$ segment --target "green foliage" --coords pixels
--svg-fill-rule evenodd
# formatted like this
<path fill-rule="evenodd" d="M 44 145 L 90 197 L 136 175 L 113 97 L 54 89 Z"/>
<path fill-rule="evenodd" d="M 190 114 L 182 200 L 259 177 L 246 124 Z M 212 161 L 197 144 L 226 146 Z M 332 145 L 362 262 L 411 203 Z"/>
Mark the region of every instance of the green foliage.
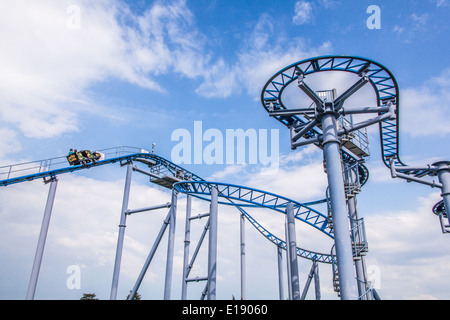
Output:
<path fill-rule="evenodd" d="M 96 294 L 94 293 L 83 293 L 83 295 L 80 300 L 98 300 L 100 299 L 96 298 Z"/>

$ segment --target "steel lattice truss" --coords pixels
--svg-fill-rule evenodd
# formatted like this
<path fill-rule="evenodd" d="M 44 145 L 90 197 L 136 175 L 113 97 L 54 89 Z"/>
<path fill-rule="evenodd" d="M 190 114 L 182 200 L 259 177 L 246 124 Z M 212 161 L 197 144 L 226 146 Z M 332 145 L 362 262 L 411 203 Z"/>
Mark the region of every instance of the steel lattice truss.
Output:
<path fill-rule="evenodd" d="M 177 191 L 211 202 L 211 190 L 216 187 L 218 192 L 214 191 L 214 199 L 221 204 L 235 206 L 246 219 L 268 240 L 280 248 L 287 250 L 287 243 L 272 233 L 245 210 L 249 208 L 263 208 L 286 214 L 288 203 L 290 213 L 292 203 L 295 218 L 320 231 L 334 240 L 333 230 L 328 217 L 311 207 L 327 200 L 306 203 L 301 203 L 276 194 L 252 188 L 231 184 L 206 181 L 197 175 L 155 154 L 141 151 L 123 152 L 127 147 L 116 147 L 112 156 L 96 162 L 68 167 L 64 157 L 0 167 L 0 187 L 41 178 L 46 182 L 56 180 L 57 175 L 115 163 L 128 166 L 127 172 L 134 170 L 150 176 L 150 181 L 159 185 L 173 190 L 172 198 Z M 391 72 L 381 64 L 365 58 L 346 56 L 322 56 L 297 62 L 279 71 L 264 86 L 261 96 L 261 101 L 266 111 L 288 128 L 296 124 L 305 124 L 304 131 L 300 130 L 299 136 L 303 136 L 309 142 L 320 141 L 321 129 L 313 120 L 308 126 L 309 118 L 293 109 L 287 108 L 283 102 L 283 92 L 293 82 L 313 73 L 332 71 L 341 71 L 359 75 L 361 79 L 334 101 L 338 103 L 341 96 L 343 101 L 366 83 L 370 82 L 375 91 L 378 109 L 374 111 L 381 116 L 387 108 L 395 113 L 395 117 L 383 117 L 376 119 L 379 124 L 383 163 L 391 169 L 392 175 L 412 177 L 416 180 L 426 175 L 436 175 L 438 170 L 443 170 L 439 165 L 424 167 L 409 167 L 402 163 L 399 157 L 399 91 L 397 83 Z M 335 264 L 336 256 L 332 253 L 326 254 L 311 251 L 297 247 L 297 256 L 319 262 Z M 362 186 L 367 181 L 369 173 L 361 160 L 342 150 L 342 159 L 349 163 L 355 162 L 358 167 L 356 173 Z M 433 212 L 443 218 L 447 216 L 443 200 L 435 205 Z M 135 161 L 148 166 L 149 172 L 132 165 Z M 303 85 L 302 90 L 308 94 L 307 88 Z M 435 186 L 434 182 L 426 184 Z M 177 201 L 172 199 L 173 204 Z"/>
<path fill-rule="evenodd" d="M 4 186 L 39 179 L 50 179 L 58 175 L 116 163 L 126 163 L 132 161 L 144 162 L 152 160 L 152 167 L 158 167 L 158 173 L 162 172 L 173 175 L 183 173 L 185 179 L 192 181 L 175 184 L 174 187 L 181 192 L 191 194 L 196 197 L 208 200 L 206 196 L 210 196 L 210 188 L 211 184 L 220 186 L 219 194 L 221 198 L 225 198 L 229 201 L 221 201 L 220 203 L 228 205 L 234 205 L 257 230 L 267 239 L 273 243 L 285 249 L 286 245 L 285 241 L 277 237 L 264 227 L 246 211 L 242 207 L 265 207 L 285 214 L 285 207 L 288 202 L 294 203 L 297 218 L 319 230 L 328 236 L 334 237 L 328 224 L 326 216 L 314 209 L 308 207 L 308 204 L 304 204 L 270 193 L 241 186 L 205 182 L 201 177 L 179 166 L 164 158 L 152 153 L 128 153 L 124 147 L 116 147 L 112 156 L 92 164 L 72 166 L 59 166 L 61 159 L 57 158 L 37 161 L 22 171 L 21 164 L 3 167 L 3 171 L 0 172 L 6 179 L 0 180 L 0 186 Z M 297 247 L 297 252 L 300 257 L 326 263 L 332 263 L 335 257 L 330 254 L 319 253 Z M 41 163 L 53 163 L 54 169 L 46 170 Z M 28 170 L 39 172 L 27 174 L 20 174 Z M 324 202 L 323 199 L 309 204 L 316 204 Z M 17 176 L 11 177 L 13 173 L 17 172 Z M 232 201 L 240 201 L 239 205 Z"/>
<path fill-rule="evenodd" d="M 174 189 L 179 191 L 205 200 L 209 200 L 212 186 L 217 186 L 218 190 L 220 204 L 236 206 L 249 222 L 267 239 L 281 248 L 286 249 L 286 242 L 276 236 L 263 226 L 247 212 L 243 209 L 254 207 L 270 209 L 285 214 L 287 203 L 293 203 L 295 212 L 295 218 L 317 229 L 333 239 L 333 235 L 326 216 L 305 204 L 268 192 L 256 189 L 230 184 L 202 181 L 181 182 L 174 185 Z M 325 263 L 332 263 L 335 259 L 334 255 L 315 252 L 297 247 L 297 255 L 303 258 Z M 221 198 L 226 200 L 220 200 Z"/>
<path fill-rule="evenodd" d="M 266 84 L 261 95 L 261 101 L 263 105 L 268 112 L 271 104 L 275 109 L 287 109 L 282 100 L 282 95 L 285 88 L 294 81 L 298 79 L 298 73 L 299 71 L 306 75 L 319 72 L 330 71 L 341 71 L 353 73 L 358 75 L 365 71 L 376 93 L 378 107 L 385 105 L 389 102 L 394 104 L 397 116 L 395 120 L 385 120 L 379 123 L 381 136 L 382 153 L 384 162 L 389 168 L 389 159 L 395 157 L 398 164 L 403 165 L 398 157 L 399 143 L 398 131 L 399 107 L 399 91 L 397 83 L 391 72 L 386 68 L 380 64 L 371 60 L 363 58 L 346 56 L 323 56 L 297 62 L 281 70 L 270 79 Z M 292 116 L 275 116 L 276 119 L 285 125 L 288 126 L 296 122 L 305 123 L 305 119 L 294 115 Z M 314 128 L 310 133 L 311 137 L 320 133 Z"/>
<path fill-rule="evenodd" d="M 41 165 L 49 160 L 30 162 L 28 166 L 24 169 L 19 169 L 22 164 L 0 167 L 0 186 L 6 186 L 12 184 L 29 181 L 42 178 L 43 179 L 54 177 L 60 174 L 68 173 L 104 165 L 133 161 L 151 161 L 154 167 L 158 169 L 158 173 L 161 173 L 173 175 L 182 173 L 187 179 L 198 180 L 204 180 L 197 175 L 177 165 L 166 159 L 155 154 L 138 152 L 140 153 L 130 153 L 109 157 L 107 159 L 84 165 L 68 166 L 65 157 L 59 157 L 65 159 L 57 161 L 54 161 L 54 169 Z M 33 172 L 28 174 L 23 174 L 23 172 Z M 123 148 L 125 147 L 118 147 L 113 149 Z M 63 162 L 63 166 L 59 165 Z"/>

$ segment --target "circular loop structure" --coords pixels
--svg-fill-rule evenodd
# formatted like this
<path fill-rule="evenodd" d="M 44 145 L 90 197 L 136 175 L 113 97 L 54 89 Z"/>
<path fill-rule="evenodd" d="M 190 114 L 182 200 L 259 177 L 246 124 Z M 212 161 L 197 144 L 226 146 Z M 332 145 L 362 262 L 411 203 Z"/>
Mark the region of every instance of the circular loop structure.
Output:
<path fill-rule="evenodd" d="M 182 193 L 189 194 L 198 198 L 209 201 L 211 194 L 211 188 L 215 185 L 218 189 L 218 195 L 219 199 L 225 199 L 228 201 L 218 200 L 219 204 L 235 206 L 256 229 L 270 241 L 276 245 L 286 249 L 286 242 L 277 237 L 265 228 L 243 208 L 267 208 L 285 214 L 286 206 L 289 202 L 293 204 L 295 214 L 295 218 L 317 229 L 329 237 L 334 239 L 327 217 L 318 211 L 305 204 L 268 192 L 252 188 L 230 184 L 204 181 L 188 181 L 174 184 L 174 189 Z M 307 259 L 325 263 L 333 263 L 335 258 L 334 255 L 310 251 L 302 248 L 297 247 L 297 255 Z"/>
<path fill-rule="evenodd" d="M 398 164 L 403 165 L 398 156 L 399 142 L 398 134 L 399 96 L 398 84 L 393 75 L 386 67 L 374 61 L 364 58 L 349 56 L 321 56 L 300 61 L 286 67 L 278 72 L 268 80 L 263 89 L 261 95 L 261 101 L 266 111 L 270 112 L 274 110 L 288 110 L 282 99 L 283 92 L 292 82 L 308 75 L 315 73 L 327 71 L 340 71 L 352 73 L 360 76 L 364 75 L 374 88 L 376 95 L 378 107 L 391 103 L 395 108 L 396 120 L 387 119 L 379 123 L 380 129 L 383 160 L 386 166 L 390 167 L 389 158 L 395 157 Z M 281 115 L 274 117 L 286 126 L 290 126 L 295 123 L 305 123 L 305 120 L 296 115 Z M 311 136 L 321 134 L 315 128 L 310 131 Z"/>
<path fill-rule="evenodd" d="M 209 228 L 210 237 L 208 263 L 208 277 L 201 278 L 210 282 L 205 288 L 214 292 L 210 296 L 215 298 L 215 261 L 217 254 L 217 204 L 230 205 L 236 207 L 258 232 L 289 255 L 288 268 L 294 268 L 291 275 L 291 287 L 298 286 L 298 271 L 296 267 L 296 255 L 313 261 L 313 269 L 317 262 L 333 264 L 333 284 L 346 299 L 357 298 L 354 284 L 356 279 L 352 269 L 356 265 L 356 272 L 363 272 L 363 256 L 367 250 L 363 220 L 358 218 L 355 197 L 368 179 L 369 171 L 363 164 L 363 158 L 369 155 L 363 151 L 358 154 L 344 146 L 352 133 L 375 123 L 379 124 L 383 163 L 391 170 L 392 176 L 443 188 L 450 182 L 450 163 L 438 163 L 424 167 L 408 167 L 399 160 L 399 91 L 397 83 L 391 72 L 381 64 L 368 59 L 351 56 L 321 56 L 300 61 L 285 67 L 270 78 L 261 92 L 261 102 L 268 113 L 291 130 L 291 148 L 313 143 L 324 149 L 324 163 L 328 179 L 327 199 L 313 202 L 303 203 L 266 191 L 232 184 L 206 181 L 197 175 L 163 158 L 142 149 L 135 152 L 127 152 L 124 147 L 111 148 L 113 156 L 87 164 L 71 166 L 53 159 L 0 167 L 0 187 L 8 185 L 43 178 L 45 183 L 51 182 L 42 230 L 47 230 L 57 183 L 57 175 L 118 162 L 127 169 L 111 295 L 112 300 L 116 298 L 126 216 L 133 213 L 168 207 L 169 203 L 157 206 L 129 210 L 128 203 L 132 170 L 148 176 L 151 182 L 172 190 L 172 198 L 169 212 L 166 218 L 133 290 L 134 295 L 168 225 L 169 227 L 165 297 L 169 298 L 172 273 L 177 193 L 188 194 L 189 216 L 191 196 L 211 202 L 210 213 L 204 215 L 210 217 L 204 229 L 202 238 Z M 334 97 L 336 90 L 322 90 L 326 97 L 320 97 L 302 81 L 308 74 L 340 71 L 358 75 L 360 79 L 338 97 Z M 311 251 L 297 247 L 291 236 L 295 235 L 294 218 L 318 230 L 333 240 L 334 244 L 329 254 Z M 247 212 L 247 208 L 263 208 L 286 214 L 286 241 L 278 238 Z M 370 83 L 376 94 L 377 107 L 344 109 L 343 102 L 366 84 Z M 293 81 L 298 81 L 298 86 L 316 105 L 301 109 L 288 108 L 283 101 L 283 94 Z M 376 117 L 346 127 L 336 122 L 349 114 L 377 113 Z M 433 212 L 440 217 L 443 233 L 448 232 L 442 218 L 448 218 L 448 207 L 450 192 L 442 192 L 447 198 L 434 206 Z M 33 297 L 40 266 L 40 258 L 35 260 L 28 296 Z M 42 257 L 46 234 L 40 235 L 36 257 Z M 422 175 L 439 175 L 440 183 L 420 181 Z M 327 202 L 328 217 L 311 206 Z M 146 171 L 132 164 L 137 161 L 147 166 Z M 185 246 L 185 259 L 187 267 L 189 253 Z M 368 289 L 360 287 L 359 292 L 361 296 Z M 296 142 L 300 137 L 308 141 Z M 184 278 L 184 284 L 192 279 Z"/>

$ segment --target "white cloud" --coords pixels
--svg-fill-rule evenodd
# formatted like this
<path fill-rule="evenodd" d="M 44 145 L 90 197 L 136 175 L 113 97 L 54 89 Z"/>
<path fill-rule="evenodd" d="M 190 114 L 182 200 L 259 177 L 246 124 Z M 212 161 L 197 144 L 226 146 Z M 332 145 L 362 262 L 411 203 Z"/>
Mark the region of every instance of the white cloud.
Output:
<path fill-rule="evenodd" d="M 17 132 L 9 128 L 5 127 L 4 128 L 0 128 L 0 136 L 2 137 L 0 140 L 0 150 L 2 150 L 2 159 L 6 154 L 10 153 L 14 153 L 17 152 L 21 149 L 21 145 L 17 137 Z"/>
<path fill-rule="evenodd" d="M 400 125 L 403 131 L 414 137 L 422 136 L 450 134 L 450 127 L 447 125 L 450 120 L 450 69 L 444 69 L 440 75 L 429 80 L 421 86 L 417 88 L 406 88 L 401 90 L 400 111 Z"/>
<path fill-rule="evenodd" d="M 310 2 L 301 0 L 302 1 L 297 1 L 295 4 L 295 9 L 294 7 L 295 14 L 293 18 L 293 23 L 297 25 L 300 25 L 305 24 L 311 21 L 312 17 L 312 5 Z"/>
<path fill-rule="evenodd" d="M 419 198 L 417 209 L 408 211 L 385 212 L 381 215 L 365 215 L 365 221 L 366 231 L 369 244 L 368 265 L 377 265 L 381 271 L 381 288 L 379 292 L 383 299 L 415 299 L 422 298 L 433 299 L 437 298 L 444 299 L 448 298 L 447 288 L 448 284 L 448 277 L 444 276 L 450 268 L 448 255 L 442 251 L 442 243 L 448 238 L 440 231 L 439 219 L 431 212 L 431 208 L 440 198 L 439 193 L 432 193 L 427 197 Z"/>
<path fill-rule="evenodd" d="M 275 27 L 272 21 L 272 17 L 266 14 L 260 16 L 252 32 L 247 36 L 242 49 L 238 51 L 235 63 L 228 65 L 223 61 L 219 60 L 210 70 L 206 72 L 205 82 L 197 88 L 196 92 L 200 95 L 211 97 L 227 97 L 234 93 L 241 93 L 244 88 L 249 95 L 258 99 L 262 88 L 267 80 L 275 73 L 287 65 L 308 57 L 329 53 L 331 49 L 331 43 L 327 41 L 323 42 L 320 46 L 312 48 L 307 45 L 305 39 L 299 38 L 287 39 L 275 34 Z"/>
<path fill-rule="evenodd" d="M 223 170 L 215 172 L 209 177 L 208 181 L 222 181 L 223 178 L 233 176 L 239 174 L 245 169 L 246 165 L 227 165 Z"/>
<path fill-rule="evenodd" d="M 224 170 L 214 173 L 211 177 L 211 181 L 233 181 L 233 183 L 269 192 L 301 202 L 324 199 L 327 180 L 322 161 L 320 149 L 315 146 L 310 146 L 297 151 L 284 155 L 280 154 L 280 167 L 272 174 L 261 174 L 260 169 L 253 166 L 238 165 L 230 166 L 226 166 Z"/>
<path fill-rule="evenodd" d="M 413 13 L 411 16 L 411 18 L 416 25 L 416 26 L 419 25 L 423 26 L 428 22 L 429 18 L 429 14 L 427 13 L 419 14 Z"/>
<path fill-rule="evenodd" d="M 65 287 L 65 278 L 55 287 L 49 287 L 45 276 L 52 275 L 62 274 L 69 265 L 76 264 L 83 265 L 82 276 L 82 290 L 98 282 L 95 293 L 103 298 L 107 298 L 109 293 L 117 240 L 124 181 L 101 181 L 77 175 L 66 174 L 59 177 L 46 245 L 45 255 L 40 274 L 40 283 L 37 298 L 47 294 L 52 298 L 58 295 L 58 288 L 62 288 L 64 295 L 70 294 Z M 14 272 L 9 268 L 18 269 L 14 264 L 2 266 L 2 272 L 14 274 L 14 280 L 10 281 L 17 286 L 16 290 L 24 296 L 38 237 L 46 200 L 48 188 L 39 181 L 34 181 L 5 187 L 0 194 L 0 212 L 4 220 L 1 230 L 1 240 L 0 250 L 2 254 L 14 257 L 14 261 L 26 267 L 24 273 L 18 270 Z M 139 273 L 167 213 L 168 209 L 161 209 L 128 216 L 125 237 L 121 272 L 122 290 L 128 292 Z M 159 188 L 145 186 L 133 179 L 129 205 L 131 210 L 170 202 L 170 193 Z M 97 274 L 93 283 L 87 276 L 92 273 Z M 149 271 L 148 280 L 155 279 L 151 276 L 153 271 Z M 161 259 L 163 267 L 165 260 L 155 256 L 155 260 Z M 7 292 L 1 292 L 2 297 L 6 298 Z M 158 253 L 165 255 L 164 251 L 160 249 Z M 184 208 L 182 203 L 180 209 Z"/>
<path fill-rule="evenodd" d="M 449 4 L 448 0 L 434 0 L 436 3 L 437 7 L 441 7 L 441 6 L 443 7 L 450 6 L 450 2 Z"/>
<path fill-rule="evenodd" d="M 173 71 L 187 77 L 195 77 L 202 73 L 206 57 L 202 55 L 201 37 L 193 25 L 192 16 L 184 1 L 179 1 L 166 5 L 156 3 L 140 16 L 133 14 L 124 2 L 117 1 L 39 1 L 24 1 L 2 2 L 0 6 L 0 35 L 3 45 L 0 54 L 0 66 L 2 70 L 0 77 L 0 119 L 19 128 L 26 136 L 39 138 L 54 137 L 66 132 L 77 131 L 80 112 L 95 112 L 96 103 L 90 95 L 88 90 L 92 85 L 110 78 L 116 78 L 152 90 L 165 92 L 155 78 L 157 75 Z"/>
<path fill-rule="evenodd" d="M 330 42 L 324 42 L 320 47 L 310 48 L 302 38 L 283 39 L 274 34 L 274 26 L 269 15 L 262 15 L 252 33 L 246 37 L 241 50 L 236 54 L 236 62 L 229 64 L 219 57 L 214 61 L 206 52 L 206 40 L 195 24 L 195 20 L 185 1 L 181 0 L 169 4 L 155 3 L 140 15 L 132 13 L 125 3 L 118 1 L 65 1 L 53 2 L 38 0 L 31 3 L 24 1 L 5 2 L 0 5 L 0 36 L 6 45 L 0 53 L 0 66 L 2 70 L 0 77 L 0 119 L 28 137 L 41 138 L 55 137 L 68 132 L 76 132 L 80 124 L 80 115 L 92 113 L 107 116 L 114 113 L 94 99 L 89 90 L 92 86 L 110 78 L 120 79 L 147 89 L 162 92 L 167 90 L 157 82 L 157 76 L 172 72 L 188 78 L 200 78 L 202 83 L 196 91 L 200 95 L 208 97 L 227 97 L 244 89 L 252 96 L 257 97 L 262 86 L 271 75 L 286 65 L 305 57 L 330 52 Z M 80 15 L 74 22 L 74 14 Z"/>

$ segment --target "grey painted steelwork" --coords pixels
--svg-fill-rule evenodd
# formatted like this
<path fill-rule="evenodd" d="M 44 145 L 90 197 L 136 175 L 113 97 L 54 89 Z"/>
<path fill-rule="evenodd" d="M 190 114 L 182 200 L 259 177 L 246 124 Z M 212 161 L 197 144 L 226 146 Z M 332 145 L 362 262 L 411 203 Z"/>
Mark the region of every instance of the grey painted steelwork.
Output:
<path fill-rule="evenodd" d="M 300 290 L 299 279 L 298 264 L 296 250 L 297 247 L 296 242 L 296 238 L 295 221 L 293 204 L 289 202 L 286 206 L 286 229 L 287 239 L 286 241 L 288 245 L 286 249 L 288 253 L 288 263 L 290 290 L 290 296 L 292 300 L 300 300 Z"/>
<path fill-rule="evenodd" d="M 317 229 L 329 237 L 333 237 L 326 216 L 312 208 L 311 206 L 297 202 L 291 199 L 260 190 L 230 184 L 204 181 L 186 181 L 174 184 L 174 188 L 182 193 L 189 194 L 197 198 L 209 201 L 211 194 L 211 186 L 217 186 L 219 190 L 219 204 L 235 206 L 260 233 L 270 241 L 276 245 L 286 249 L 287 245 L 285 241 L 272 234 L 243 209 L 247 207 L 266 208 L 285 214 L 286 212 L 286 206 L 289 202 L 294 204 L 295 218 Z M 332 263 L 334 259 L 333 255 L 311 251 L 297 247 L 297 253 L 300 257 L 325 263 Z"/>
<path fill-rule="evenodd" d="M 182 290 L 181 299 L 186 301 L 187 295 L 187 281 L 186 281 L 188 274 L 189 251 L 190 242 L 191 226 L 191 215 L 192 197 L 189 195 L 187 195 L 186 206 L 186 210 L 185 231 L 184 248 L 183 271 L 182 286 Z"/>
<path fill-rule="evenodd" d="M 370 125 L 380 123 L 380 129 L 384 128 L 382 124 L 396 120 L 397 86 L 395 80 L 390 73 L 381 66 L 372 61 L 353 57 L 319 57 L 298 62 L 285 68 L 272 77 L 265 85 L 262 95 L 262 102 L 269 114 L 287 126 L 291 133 L 291 149 L 314 143 L 323 149 L 328 183 L 328 188 L 337 262 L 337 270 L 339 270 L 339 290 L 342 299 L 358 300 L 357 286 L 354 267 L 352 241 L 350 236 L 349 221 L 346 201 L 348 200 L 344 184 L 342 159 L 344 153 L 356 159 L 369 155 L 364 146 L 351 142 L 351 138 L 346 138 L 347 142 L 343 142 L 341 137 L 349 137 L 350 133 L 358 131 Z M 342 71 L 356 73 L 360 79 L 339 96 L 336 97 L 336 90 L 314 91 L 306 84 L 305 79 L 309 74 L 326 71 Z M 377 107 L 368 107 L 349 109 L 344 109 L 344 102 L 370 81 L 377 93 Z M 312 107 L 300 109 L 290 109 L 285 106 L 282 100 L 282 95 L 286 87 L 295 80 L 303 93 L 312 100 Z M 338 123 L 347 114 L 378 113 L 375 117 L 358 123 L 348 122 L 339 128 Z M 375 81 L 381 73 L 385 74 L 382 80 Z M 390 136 L 388 143 L 395 144 L 398 140 L 392 141 Z M 375 65 L 378 72 L 372 72 Z M 384 96 L 380 97 L 380 91 Z"/>
<path fill-rule="evenodd" d="M 444 205 L 446 209 L 447 212 L 450 212 L 450 162 L 448 161 L 443 161 L 432 164 L 437 168 L 436 170 L 438 177 L 439 180 L 442 185 L 442 191 L 441 195 L 443 198 Z M 448 214 L 447 213 L 447 217 L 449 220 L 449 225 L 450 223 L 450 219 Z"/>
<path fill-rule="evenodd" d="M 208 258 L 208 283 L 207 300 L 216 300 L 216 287 L 217 265 L 217 247 L 218 225 L 218 191 L 217 186 L 212 185 L 211 188 L 211 196 L 209 225 L 209 235 Z"/>
<path fill-rule="evenodd" d="M 125 230 L 126 226 L 126 222 L 128 207 L 129 197 L 131 185 L 132 165 L 131 163 L 127 163 L 127 169 L 124 190 L 122 206 L 120 222 L 119 227 L 119 232 L 116 253 L 113 275 L 111 291 L 110 298 L 112 300 L 116 300 L 117 296 L 118 283 L 119 279 L 120 267 L 122 255 Z"/>
<path fill-rule="evenodd" d="M 246 277 L 245 256 L 245 216 L 242 212 L 240 215 L 240 264 L 241 286 L 241 300 L 245 300 L 246 298 Z"/>
<path fill-rule="evenodd" d="M 158 155 L 149 153 L 145 150 L 140 148 L 124 147 L 118 147 L 98 150 L 105 155 L 104 159 L 84 165 L 69 166 L 66 157 L 61 157 L 11 165 L 0 167 L 0 186 L 8 186 L 8 185 L 41 179 L 51 178 L 62 174 L 74 172 L 100 166 L 131 161 L 140 162 L 155 168 L 149 173 L 155 175 L 150 178 L 150 182 L 162 185 L 165 178 L 171 176 L 175 177 L 177 175 L 184 178 L 172 182 L 178 182 L 181 180 L 190 180 L 199 181 L 204 180 L 197 175 L 185 169 Z"/>
<path fill-rule="evenodd" d="M 443 200 L 434 206 L 433 211 L 439 215 L 443 233 L 450 232 L 449 210 L 450 202 L 450 170 L 448 161 L 443 161 L 424 167 L 408 167 L 400 160 L 398 150 L 399 92 L 397 83 L 391 72 L 381 65 L 371 60 L 347 56 L 324 56 L 301 61 L 284 68 L 269 80 L 263 90 L 261 97 L 262 104 L 269 114 L 290 129 L 292 149 L 313 143 L 323 149 L 329 185 L 331 224 L 326 217 L 305 205 L 270 193 L 240 186 L 215 183 L 215 187 L 222 187 L 216 192 L 204 192 L 212 185 L 196 175 L 162 158 L 141 149 L 130 151 L 128 147 L 105 149 L 106 158 L 91 164 L 67 167 L 65 157 L 56 158 L 22 164 L 0 167 L 0 185 L 4 186 L 40 178 L 52 180 L 27 297 L 33 299 L 56 187 L 56 175 L 118 162 L 127 164 L 127 172 L 111 294 L 112 299 L 116 298 L 126 219 L 127 215 L 166 207 L 170 204 L 132 210 L 128 210 L 129 184 L 132 170 L 149 176 L 151 182 L 173 190 L 169 213 L 138 279 L 139 284 L 168 225 L 169 233 L 164 298 L 170 298 L 172 275 L 177 193 L 181 191 L 187 195 L 205 199 L 205 195 L 211 196 L 211 214 L 192 217 L 187 212 L 182 297 L 186 297 L 187 282 L 209 280 L 202 294 L 210 299 L 216 298 L 217 231 L 217 207 L 220 197 L 226 198 L 227 204 L 235 206 L 240 212 L 241 297 L 245 298 L 245 244 L 244 217 L 267 239 L 276 245 L 279 265 L 280 299 L 283 295 L 282 285 L 281 250 L 286 248 L 290 298 L 297 298 L 299 292 L 296 288 L 297 281 L 294 260 L 299 256 L 313 261 L 313 269 L 317 262 L 338 264 L 340 292 L 343 299 L 355 299 L 354 272 L 351 267 L 353 258 L 355 262 L 360 299 L 364 290 L 365 272 L 359 246 L 365 245 L 365 236 L 361 226 L 362 220 L 357 217 L 355 194 L 359 191 L 360 186 L 350 190 L 342 176 L 341 159 L 352 158 L 358 160 L 356 174 L 361 186 L 367 180 L 368 170 L 358 161 L 368 155 L 368 142 L 364 137 L 364 128 L 379 122 L 383 161 L 391 170 L 392 176 L 442 189 Z M 333 253 L 328 255 L 305 250 L 292 245 L 292 230 L 294 218 L 303 221 L 334 239 L 337 258 Z M 303 80 L 313 72 L 342 71 L 358 75 L 360 79 L 337 98 L 333 90 L 313 91 Z M 278 211 L 289 211 L 289 220 L 286 224 L 286 242 L 273 235 L 243 209 L 247 207 L 263 207 Z M 212 220 L 212 228 L 209 239 L 210 243 L 208 277 L 188 278 L 195 257 Z M 287 86 L 297 79 L 299 88 L 313 101 L 313 107 L 289 109 L 283 103 L 282 94 Z M 344 102 L 369 82 L 376 93 L 377 107 L 344 108 Z M 210 215 L 199 243 L 189 264 L 190 220 Z M 377 114 L 373 118 L 357 123 L 346 120 L 346 116 L 354 114 Z M 133 161 L 147 164 L 149 171 L 131 165 Z M 425 175 L 438 177 L 439 182 L 424 180 Z M 350 222 L 346 217 L 346 200 L 350 217 Z M 372 290 L 374 298 L 379 299 L 378 293 Z M 136 294 L 137 284 L 131 298 Z"/>
<path fill-rule="evenodd" d="M 279 293 L 279 298 L 280 300 L 284 300 L 284 287 L 283 282 L 284 284 L 283 277 L 283 271 L 282 254 L 283 250 L 281 246 L 277 246 L 277 259 L 278 273 Z"/>
<path fill-rule="evenodd" d="M 432 187 L 441 189 L 441 195 L 443 200 L 435 205 L 432 211 L 440 216 L 441 229 L 443 233 L 450 233 L 450 219 L 446 212 L 449 212 L 450 204 L 450 161 L 440 161 L 430 165 L 413 167 L 409 166 L 396 166 L 394 162 L 396 158 L 391 158 L 390 161 L 391 166 L 390 167 L 392 178 L 400 178 L 408 181 L 412 181 Z M 433 177 L 437 176 L 439 182 L 425 178 L 426 176 Z M 440 208 L 438 213 L 435 209 Z"/>
<path fill-rule="evenodd" d="M 300 291 L 298 287 L 298 269 L 296 265 L 297 256 L 304 257 L 303 250 L 296 246 L 295 235 L 295 226 L 291 223 L 295 219 L 302 220 L 301 218 L 306 212 L 297 210 L 302 205 L 291 201 L 282 199 L 276 200 L 275 195 L 268 193 L 266 198 L 264 191 L 258 190 L 254 190 L 255 194 L 251 195 L 252 189 L 241 187 L 241 189 L 234 185 L 211 182 L 184 182 L 175 184 L 174 188 L 185 194 L 204 200 L 211 201 L 212 190 L 218 189 L 218 199 L 211 202 L 222 204 L 236 206 L 241 213 L 241 222 L 243 217 L 247 218 L 253 224 L 255 222 L 242 207 L 245 206 L 250 207 L 271 207 L 271 209 L 286 213 L 287 207 L 291 207 L 291 213 L 292 217 L 288 226 L 286 219 L 286 238 L 289 239 L 288 233 L 293 234 L 290 239 L 285 242 L 277 238 L 279 242 L 274 242 L 277 246 L 278 260 L 279 292 L 281 299 L 284 299 L 282 273 L 282 257 L 281 250 L 286 248 L 287 259 L 289 299 L 300 299 Z M 206 216 L 210 217 L 210 214 L 206 214 L 192 215 L 189 213 L 186 218 L 187 220 L 185 232 L 185 251 L 184 266 L 185 274 L 183 277 L 182 299 L 186 299 L 186 290 L 187 282 L 196 282 L 210 279 L 207 277 L 200 277 L 188 278 L 189 273 L 208 229 L 210 220 L 207 223 L 189 264 L 188 262 L 187 248 L 190 242 L 186 235 L 190 234 L 190 221 Z M 245 291 L 245 271 L 241 265 L 241 293 Z M 332 256 L 328 255 L 331 260 L 323 260 L 323 254 L 314 253 L 311 257 L 317 257 L 321 262 L 332 261 Z M 245 245 L 244 238 L 241 233 L 241 248 Z M 267 237 L 274 238 L 274 236 L 261 232 Z M 204 292 L 204 296 L 207 296 L 207 288 Z M 261 231 L 261 225 L 256 228 Z M 272 205 L 270 206 L 265 202 L 267 201 Z"/>
<path fill-rule="evenodd" d="M 172 191 L 171 207 L 169 213 L 170 214 L 169 223 L 168 246 L 167 250 L 166 267 L 166 272 L 164 294 L 164 299 L 168 301 L 171 297 L 172 274 L 173 268 L 173 262 L 174 252 L 175 238 L 176 216 L 177 207 L 178 191 L 174 189 Z"/>
<path fill-rule="evenodd" d="M 434 205 L 433 209 L 433 213 L 437 215 L 439 218 L 441 226 L 442 233 L 450 233 L 450 225 L 448 222 L 448 217 L 443 199 L 439 202 Z"/>
<path fill-rule="evenodd" d="M 26 297 L 27 300 L 33 300 L 34 298 L 39 275 L 41 265 L 48 231 L 56 192 L 58 181 L 55 177 L 50 180 L 50 184 L 48 196 L 45 209 L 42 223 L 35 256 L 28 289 Z"/>
<path fill-rule="evenodd" d="M 345 199 L 345 191 L 342 173 L 342 165 L 340 155 L 340 142 L 337 135 L 337 130 L 335 114 L 331 108 L 330 110 L 324 109 L 325 113 L 321 119 L 322 127 L 324 131 L 323 137 L 323 149 L 327 171 L 328 183 L 331 201 L 333 228 L 335 239 L 337 262 L 339 272 L 340 290 L 342 299 L 347 300 L 357 300 L 355 276 L 353 266 L 353 256 L 350 236 L 348 222 L 348 218 Z M 326 106 L 324 108 L 332 107 L 332 105 Z"/>

